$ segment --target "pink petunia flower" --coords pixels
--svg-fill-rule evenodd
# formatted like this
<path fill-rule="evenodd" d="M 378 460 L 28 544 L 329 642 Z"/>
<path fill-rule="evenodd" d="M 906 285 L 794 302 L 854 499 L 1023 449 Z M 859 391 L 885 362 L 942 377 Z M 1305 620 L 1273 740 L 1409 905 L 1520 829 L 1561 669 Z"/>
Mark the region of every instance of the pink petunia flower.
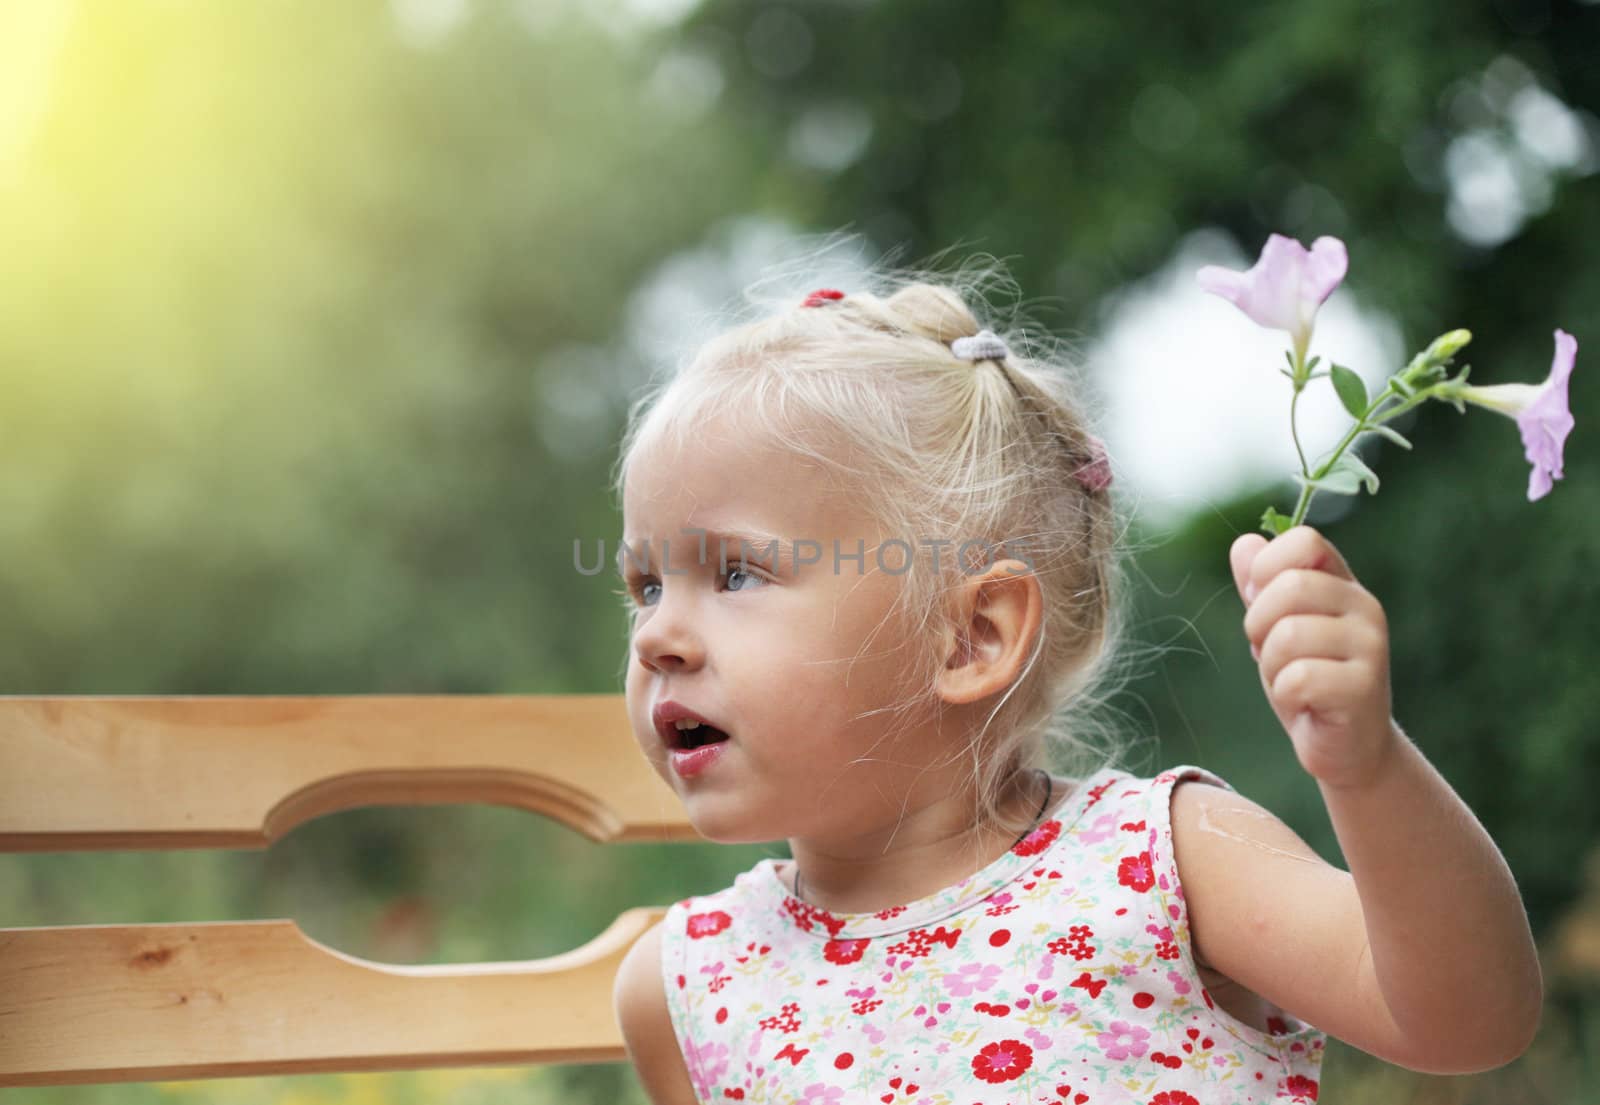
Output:
<path fill-rule="evenodd" d="M 1558 329 L 1554 331 L 1555 351 L 1549 375 L 1542 384 L 1509 384 L 1477 387 L 1464 384 L 1445 393 L 1509 416 L 1516 420 L 1524 445 L 1526 458 L 1532 466 L 1527 495 L 1529 501 L 1536 501 L 1552 489 L 1554 479 L 1563 479 L 1563 451 L 1565 440 L 1576 422 L 1569 410 L 1568 381 L 1574 367 L 1577 344 L 1572 335 Z"/>
<path fill-rule="evenodd" d="M 1349 264 L 1345 243 L 1330 235 L 1316 238 L 1309 252 L 1298 240 L 1271 233 L 1255 265 L 1245 273 L 1214 266 L 1201 267 L 1196 276 L 1201 288 L 1233 303 L 1262 328 L 1288 330 L 1294 341 L 1298 360 L 1302 361 L 1309 345 L 1317 310 L 1344 278 Z"/>

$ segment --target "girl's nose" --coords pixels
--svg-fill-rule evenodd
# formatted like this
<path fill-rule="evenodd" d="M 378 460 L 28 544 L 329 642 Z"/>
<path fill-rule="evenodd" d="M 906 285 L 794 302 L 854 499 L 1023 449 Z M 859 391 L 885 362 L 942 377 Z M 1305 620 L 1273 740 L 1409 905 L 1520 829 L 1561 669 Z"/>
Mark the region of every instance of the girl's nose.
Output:
<path fill-rule="evenodd" d="M 634 636 L 633 647 L 642 665 L 652 670 L 695 666 L 703 662 L 703 647 L 699 633 L 694 628 L 694 619 L 687 602 L 672 603 L 664 593 L 647 620 Z"/>

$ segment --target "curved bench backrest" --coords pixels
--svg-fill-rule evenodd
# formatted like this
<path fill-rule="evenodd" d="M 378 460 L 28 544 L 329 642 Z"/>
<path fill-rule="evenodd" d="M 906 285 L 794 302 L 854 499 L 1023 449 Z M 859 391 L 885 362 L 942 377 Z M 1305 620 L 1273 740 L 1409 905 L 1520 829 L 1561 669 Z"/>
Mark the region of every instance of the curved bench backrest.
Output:
<path fill-rule="evenodd" d="M 0 850 L 11 852 L 266 847 L 303 821 L 359 806 L 484 802 L 537 811 L 599 842 L 699 841 L 675 795 L 636 750 L 621 695 L 371 696 L 0 697 Z M 292 920 L 0 928 L 0 1085 L 35 1085 L 626 1059 L 610 996 L 616 968 L 632 943 L 665 912 L 662 906 L 627 909 L 588 945 L 534 961 L 422 966 L 389 966 L 340 953 L 307 937 Z"/>

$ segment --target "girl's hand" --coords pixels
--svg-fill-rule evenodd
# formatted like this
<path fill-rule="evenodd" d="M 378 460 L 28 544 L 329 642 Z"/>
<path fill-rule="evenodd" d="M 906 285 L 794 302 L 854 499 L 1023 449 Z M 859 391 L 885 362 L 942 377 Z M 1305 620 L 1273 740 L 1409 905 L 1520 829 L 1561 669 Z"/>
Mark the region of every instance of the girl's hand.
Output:
<path fill-rule="evenodd" d="M 1321 783 L 1338 787 L 1361 786 L 1373 780 L 1401 737 L 1391 718 L 1388 629 L 1380 601 L 1359 584 L 1334 546 L 1312 527 L 1299 524 L 1269 541 L 1260 534 L 1241 535 L 1230 548 L 1231 569 L 1247 610 L 1243 625 L 1257 660 L 1268 700 L 1292 741 L 1301 765 Z"/>

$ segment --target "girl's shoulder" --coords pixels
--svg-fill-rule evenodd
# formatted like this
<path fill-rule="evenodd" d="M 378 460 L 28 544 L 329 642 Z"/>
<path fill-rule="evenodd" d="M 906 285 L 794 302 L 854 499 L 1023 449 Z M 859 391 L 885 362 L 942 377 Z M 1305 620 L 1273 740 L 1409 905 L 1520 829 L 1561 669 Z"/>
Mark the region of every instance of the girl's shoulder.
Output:
<path fill-rule="evenodd" d="M 1167 768 L 1152 776 L 1141 776 L 1120 768 L 1106 768 L 1087 777 L 1081 785 L 1088 788 L 1083 808 L 1084 813 L 1103 818 L 1110 809 L 1144 807 L 1164 825 L 1169 826 L 1171 804 L 1182 783 L 1195 782 L 1230 793 L 1236 793 L 1230 783 L 1210 770 L 1194 765 L 1184 764 Z"/>

